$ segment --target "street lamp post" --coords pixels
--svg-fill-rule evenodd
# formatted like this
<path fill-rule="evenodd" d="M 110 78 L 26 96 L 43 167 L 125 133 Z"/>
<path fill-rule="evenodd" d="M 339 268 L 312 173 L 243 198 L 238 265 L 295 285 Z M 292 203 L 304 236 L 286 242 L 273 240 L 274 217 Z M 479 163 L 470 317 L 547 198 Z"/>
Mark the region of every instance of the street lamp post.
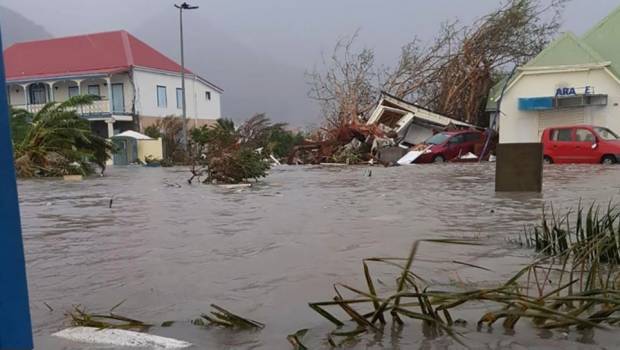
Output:
<path fill-rule="evenodd" d="M 181 72 L 180 70 L 181 78 L 182 102 L 182 121 L 183 125 L 182 132 L 182 142 L 184 150 L 187 151 L 188 149 L 187 121 L 186 108 L 185 80 L 184 55 L 183 27 L 183 10 L 189 10 L 198 9 L 198 6 L 192 6 L 185 2 L 181 3 L 183 4 L 177 5 L 175 4 L 174 6 L 179 9 L 180 36 L 181 65 Z"/>

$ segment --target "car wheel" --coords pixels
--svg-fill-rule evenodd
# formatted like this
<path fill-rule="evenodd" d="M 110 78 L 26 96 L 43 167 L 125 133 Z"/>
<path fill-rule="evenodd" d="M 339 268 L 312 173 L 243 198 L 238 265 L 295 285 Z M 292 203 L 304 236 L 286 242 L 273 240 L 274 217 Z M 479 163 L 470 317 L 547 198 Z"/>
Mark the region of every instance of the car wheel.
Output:
<path fill-rule="evenodd" d="M 433 163 L 443 163 L 445 162 L 445 158 L 441 155 L 436 156 L 433 160 Z"/>
<path fill-rule="evenodd" d="M 544 164 L 553 164 L 553 160 L 548 156 L 544 156 L 543 161 Z"/>
<path fill-rule="evenodd" d="M 616 157 L 608 155 L 603 157 L 601 163 L 607 165 L 615 164 L 617 161 Z"/>

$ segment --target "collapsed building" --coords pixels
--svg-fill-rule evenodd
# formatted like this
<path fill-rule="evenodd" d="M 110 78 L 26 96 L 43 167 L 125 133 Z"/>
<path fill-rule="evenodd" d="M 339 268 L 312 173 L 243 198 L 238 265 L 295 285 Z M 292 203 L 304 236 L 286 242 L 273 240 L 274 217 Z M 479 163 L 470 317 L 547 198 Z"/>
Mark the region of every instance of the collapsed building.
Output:
<path fill-rule="evenodd" d="M 368 125 L 378 125 L 386 134 L 395 133 L 394 141 L 398 144 L 409 146 L 420 144 L 437 132 L 441 131 L 465 128 L 476 128 L 475 126 L 461 121 L 456 120 L 430 110 L 414 103 L 408 102 L 387 93 L 383 92 L 378 103 L 367 122 Z"/>
<path fill-rule="evenodd" d="M 464 129 L 476 129 L 476 126 L 457 120 L 435 112 L 414 103 L 408 102 L 384 92 L 366 122 L 355 119 L 336 128 L 322 130 L 322 138 L 314 140 L 307 140 L 302 144 L 295 147 L 288 158 L 287 164 L 348 163 L 375 162 L 385 165 L 393 165 L 415 146 L 419 145 L 437 133 L 445 131 L 452 131 Z"/>
<path fill-rule="evenodd" d="M 409 148 L 422 143 L 438 132 L 462 129 L 476 129 L 476 126 L 448 117 L 414 103 L 406 101 L 382 91 L 380 100 L 368 119 L 367 124 L 377 126 L 389 139 L 378 138 L 374 140 L 371 151 L 374 159 L 383 164 L 393 164 L 409 152 Z"/>

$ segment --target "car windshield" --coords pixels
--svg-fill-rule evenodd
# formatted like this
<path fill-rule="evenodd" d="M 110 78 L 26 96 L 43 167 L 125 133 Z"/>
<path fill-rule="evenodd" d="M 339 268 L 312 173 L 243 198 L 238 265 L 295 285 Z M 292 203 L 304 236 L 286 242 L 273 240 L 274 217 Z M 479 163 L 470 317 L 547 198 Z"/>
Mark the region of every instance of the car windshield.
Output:
<path fill-rule="evenodd" d="M 619 136 L 609 129 L 608 128 L 600 127 L 595 127 L 594 129 L 602 140 L 619 140 L 620 138 Z"/>
<path fill-rule="evenodd" d="M 450 138 L 450 135 L 443 133 L 439 133 L 434 135 L 425 141 L 425 144 L 436 145 L 443 144 L 446 140 Z"/>

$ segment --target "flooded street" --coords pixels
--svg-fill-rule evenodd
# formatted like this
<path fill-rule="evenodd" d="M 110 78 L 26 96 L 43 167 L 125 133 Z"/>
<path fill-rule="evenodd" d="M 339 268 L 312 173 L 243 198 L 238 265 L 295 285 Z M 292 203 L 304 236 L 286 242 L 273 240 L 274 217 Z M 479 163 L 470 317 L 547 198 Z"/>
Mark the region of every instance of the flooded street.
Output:
<path fill-rule="evenodd" d="M 60 341 L 48 335 L 68 325 L 64 313 L 77 303 L 92 311 L 105 311 L 126 298 L 126 302 L 115 312 L 157 324 L 170 320 L 180 321 L 169 328 L 153 328 L 152 333 L 190 341 L 199 349 L 292 349 L 285 336 L 301 328 L 311 328 L 306 341 L 313 348 L 320 348 L 331 325 L 307 306 L 310 301 L 329 300 L 333 295 L 332 283 L 341 282 L 364 286 L 361 259 L 374 256 L 406 256 L 413 241 L 425 238 L 480 238 L 485 247 L 423 245 L 413 268 L 416 273 L 430 278 L 438 284 L 488 285 L 511 276 L 534 257 L 534 252 L 509 245 L 505 239 L 540 219 L 543 203 L 553 203 L 556 208 L 575 208 L 581 198 L 586 205 L 595 199 L 602 205 L 620 198 L 620 166 L 551 166 L 545 169 L 544 194 L 498 194 L 494 193 L 494 164 L 450 164 L 388 168 L 373 167 L 369 178 L 365 167 L 278 167 L 266 179 L 252 189 L 227 189 L 206 185 L 187 185 L 188 173 L 178 169 L 132 167 L 109 169 L 107 176 L 73 183 L 56 180 L 19 181 L 19 189 L 36 349 L 105 349 Z M 529 328 L 527 320 L 520 323 L 514 335 L 506 334 L 499 323 L 493 331 L 476 331 L 475 325 L 483 310 L 461 316 L 468 320 L 464 342 L 473 348 L 496 349 L 543 349 L 553 346 L 569 349 L 613 349 L 620 343 L 618 332 L 592 335 L 543 332 Z M 386 330 L 384 337 L 368 337 L 349 347 L 363 349 L 461 349 L 451 338 L 424 339 L 419 322 L 409 321 L 400 334 Z M 186 322 L 209 310 L 212 302 L 268 325 L 260 333 L 198 328 Z M 492 273 L 453 264 L 455 260 L 491 268 Z M 384 270 L 376 276 L 391 286 L 396 274 Z"/>

